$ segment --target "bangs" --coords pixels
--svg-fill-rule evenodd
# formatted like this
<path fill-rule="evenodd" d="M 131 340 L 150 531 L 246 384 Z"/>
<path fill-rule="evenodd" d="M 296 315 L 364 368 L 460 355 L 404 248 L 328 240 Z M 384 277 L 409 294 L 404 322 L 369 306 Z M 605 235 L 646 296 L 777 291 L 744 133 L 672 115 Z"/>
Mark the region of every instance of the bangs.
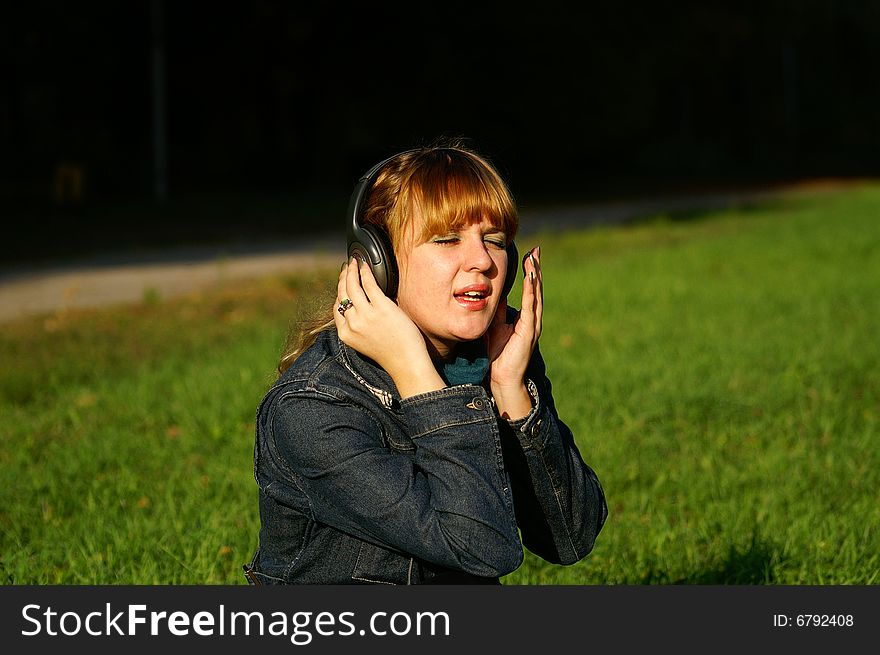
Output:
<path fill-rule="evenodd" d="M 414 167 L 408 186 L 409 196 L 402 205 L 406 207 L 411 216 L 413 208 L 419 206 L 421 217 L 421 241 L 462 228 L 474 222 L 478 223 L 485 219 L 494 227 L 505 233 L 507 244 L 513 240 L 518 228 L 518 218 L 512 197 L 504 182 L 492 168 L 478 157 L 460 150 L 448 149 L 432 152 Z M 415 224 L 416 234 L 420 227 Z"/>

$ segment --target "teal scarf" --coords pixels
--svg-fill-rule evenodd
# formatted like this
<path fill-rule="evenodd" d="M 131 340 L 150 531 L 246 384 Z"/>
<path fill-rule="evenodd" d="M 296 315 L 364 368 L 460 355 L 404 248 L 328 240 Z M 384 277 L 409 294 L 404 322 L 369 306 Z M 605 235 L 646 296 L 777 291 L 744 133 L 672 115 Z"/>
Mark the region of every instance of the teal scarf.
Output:
<path fill-rule="evenodd" d="M 466 384 L 478 385 L 482 382 L 489 370 L 489 362 L 482 339 L 468 344 L 463 344 L 453 361 L 445 363 L 441 373 L 447 383 L 451 386 Z"/>

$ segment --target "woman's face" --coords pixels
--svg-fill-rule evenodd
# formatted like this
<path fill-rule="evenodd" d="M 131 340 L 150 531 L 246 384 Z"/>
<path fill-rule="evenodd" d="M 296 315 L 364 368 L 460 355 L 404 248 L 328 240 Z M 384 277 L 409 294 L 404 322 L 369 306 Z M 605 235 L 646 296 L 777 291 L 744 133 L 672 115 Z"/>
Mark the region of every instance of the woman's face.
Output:
<path fill-rule="evenodd" d="M 398 304 L 416 324 L 436 350 L 436 354 L 443 358 L 453 353 L 458 343 L 478 339 L 487 331 L 501 299 L 507 262 L 506 235 L 484 218 L 480 223 L 474 222 L 445 234 L 435 235 L 422 242 L 417 242 L 413 225 L 417 221 L 411 221 L 404 235 L 398 258 L 400 277 L 398 293 Z"/>

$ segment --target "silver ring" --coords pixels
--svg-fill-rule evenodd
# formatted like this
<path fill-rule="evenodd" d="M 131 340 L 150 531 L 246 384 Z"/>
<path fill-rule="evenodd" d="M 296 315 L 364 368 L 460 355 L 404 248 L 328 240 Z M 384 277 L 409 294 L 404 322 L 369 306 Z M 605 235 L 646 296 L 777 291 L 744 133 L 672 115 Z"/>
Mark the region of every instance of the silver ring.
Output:
<path fill-rule="evenodd" d="M 352 307 L 353 307 L 353 302 L 348 298 L 343 298 L 338 305 L 337 310 L 340 314 L 344 316 L 345 311 Z"/>

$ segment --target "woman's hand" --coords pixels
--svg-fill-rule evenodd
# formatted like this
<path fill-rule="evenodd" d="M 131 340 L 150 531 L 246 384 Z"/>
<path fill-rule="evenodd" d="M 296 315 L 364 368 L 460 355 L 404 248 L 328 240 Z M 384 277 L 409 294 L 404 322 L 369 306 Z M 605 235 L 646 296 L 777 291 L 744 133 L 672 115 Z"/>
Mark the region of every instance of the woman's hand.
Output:
<path fill-rule="evenodd" d="M 488 356 L 490 363 L 490 385 L 500 416 L 514 420 L 526 415 L 531 410 L 531 399 L 524 382 L 525 371 L 542 331 L 543 299 L 542 274 L 540 264 L 540 246 L 529 251 L 524 259 L 524 276 L 521 309 L 517 320 L 512 325 L 506 322 L 506 299 L 501 300 L 486 336 Z"/>
<path fill-rule="evenodd" d="M 340 339 L 347 345 L 363 355 L 373 360 L 391 376 L 401 396 L 406 397 L 442 388 L 446 386 L 432 363 L 421 331 L 398 305 L 386 296 L 378 285 L 369 266 L 364 262 L 353 258 L 344 265 L 339 277 L 337 292 L 337 304 L 348 297 L 352 304 L 342 313 L 334 309 L 334 319 Z"/>

